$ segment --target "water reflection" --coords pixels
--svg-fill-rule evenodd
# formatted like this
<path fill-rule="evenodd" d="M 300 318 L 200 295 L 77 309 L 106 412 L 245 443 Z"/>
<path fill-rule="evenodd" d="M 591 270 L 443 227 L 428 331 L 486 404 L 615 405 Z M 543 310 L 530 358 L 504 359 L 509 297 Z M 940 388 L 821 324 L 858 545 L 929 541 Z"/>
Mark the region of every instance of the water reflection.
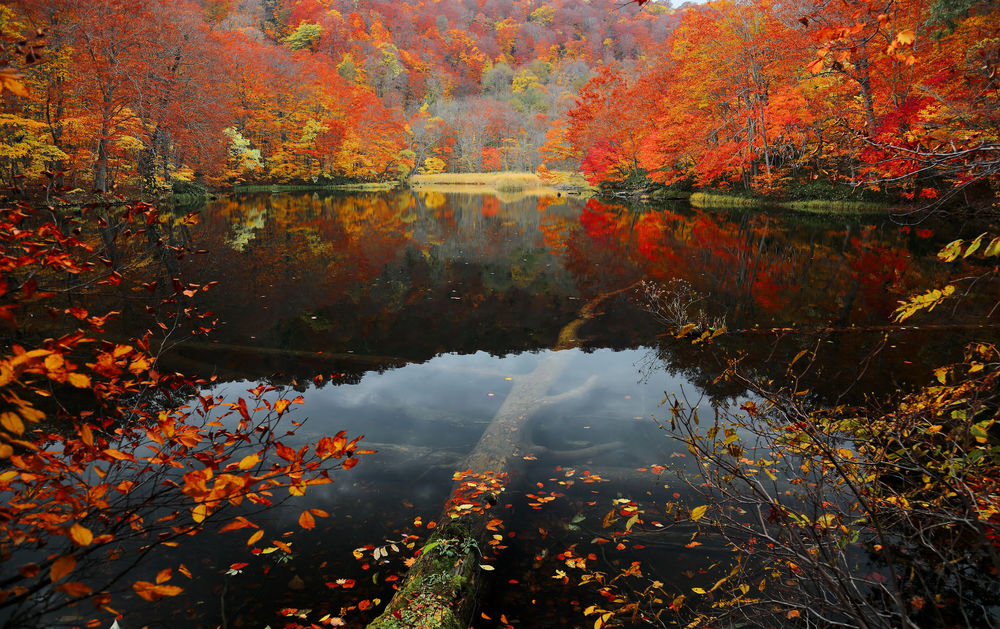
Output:
<path fill-rule="evenodd" d="M 957 311 L 937 320 L 955 326 L 947 331 L 905 331 L 889 325 L 889 315 L 899 300 L 926 287 L 942 285 L 956 272 L 975 273 L 972 261 L 957 269 L 937 262 L 933 254 L 952 238 L 983 232 L 984 225 L 951 226 L 930 221 L 912 229 L 887 219 L 831 218 L 785 212 L 700 211 L 685 207 L 628 207 L 563 197 L 521 198 L 506 203 L 491 195 L 401 192 L 342 195 L 301 194 L 240 196 L 210 204 L 188 236 L 209 252 L 184 271 L 197 282 L 223 281 L 203 297 L 207 308 L 219 314 L 220 326 L 211 344 L 190 344 L 173 355 L 179 368 L 216 373 L 226 379 L 258 379 L 277 372 L 305 380 L 320 372 L 342 374 L 345 382 L 355 381 L 365 372 L 421 362 L 446 352 L 504 354 L 554 347 L 560 330 L 587 301 L 648 279 L 663 284 L 680 277 L 701 295 L 709 316 L 725 321 L 730 332 L 707 347 L 666 340 L 659 343 L 660 356 L 671 368 L 706 387 L 718 376 L 723 354 L 745 353 L 755 368 L 781 373 L 788 359 L 819 342 L 824 348 L 818 395 L 828 402 L 847 389 L 859 396 L 885 386 L 886 372 L 902 386 L 924 379 L 927 365 L 920 356 L 939 361 L 941 352 L 960 346 L 967 333 L 955 325 L 979 320 L 993 288 L 984 286 Z M 656 344 L 663 327 L 636 306 L 636 292 L 628 291 L 603 301 L 599 313 L 578 330 L 581 347 L 621 349 Z M 715 386 L 708 389 L 724 397 L 737 392 Z M 858 365 L 869 366 L 857 384 Z"/>
<path fill-rule="evenodd" d="M 557 553 L 600 535 L 610 500 L 623 495 L 660 503 L 684 489 L 643 469 L 684 459 L 652 421 L 665 394 L 686 391 L 709 407 L 742 393 L 736 385 L 719 379 L 729 357 L 743 355 L 746 367 L 770 378 L 782 377 L 793 357 L 805 349 L 818 353 L 809 385 L 815 403 L 853 402 L 927 380 L 929 369 L 956 355 L 966 337 L 964 313 L 978 316 L 996 289 L 985 286 L 959 310 L 929 321 L 951 327 L 902 329 L 887 322 L 898 299 L 943 282 L 956 271 L 933 258 L 942 243 L 987 229 L 971 225 L 957 228 L 929 222 L 914 230 L 886 220 L 828 219 L 784 213 L 708 212 L 682 207 L 627 207 L 571 198 L 503 199 L 488 195 L 398 191 L 389 193 L 254 195 L 221 200 L 205 207 L 198 225 L 171 224 L 168 236 L 209 252 L 177 262 L 186 281 L 219 286 L 198 295 L 203 308 L 216 313 L 220 324 L 211 339 L 176 346 L 164 359 L 171 368 L 208 377 L 231 391 L 263 377 L 299 388 L 307 401 L 300 413 L 311 418 L 295 435 L 304 441 L 344 429 L 380 451 L 307 497 L 311 506 L 333 513 L 310 532 L 295 533 L 296 560 L 288 565 L 250 567 L 242 584 L 255 592 L 231 618 L 272 619 L 280 607 L 311 607 L 335 614 L 351 601 L 392 595 L 385 579 L 403 568 L 397 559 L 365 569 L 353 558 L 352 549 L 426 531 L 413 523 L 435 520 L 450 489 L 451 474 L 473 448 L 511 388 L 510 378 L 531 372 L 557 344 L 574 346 L 552 393 L 571 391 L 594 378 L 594 385 L 539 411 L 524 437 L 539 453 L 520 464 L 510 485 L 509 558 L 497 578 L 531 585 L 502 591 L 487 608 L 532 623 L 531 599 L 554 600 L 562 587 L 550 578 Z M 643 279 L 665 284 L 679 277 L 701 295 L 711 318 L 724 318 L 730 331 L 707 344 L 672 337 L 646 310 L 635 288 Z M 244 559 L 243 539 L 218 545 L 200 557 L 208 596 L 163 604 L 161 619 L 180 618 L 185 605 L 197 609 L 204 626 L 216 626 L 227 564 Z M 686 548 L 677 540 L 691 531 L 674 531 L 646 544 L 650 576 L 671 584 L 680 570 L 696 570 L 718 555 L 718 548 Z M 265 524 L 269 535 L 280 536 L 294 527 L 295 514 L 275 512 Z M 561 495 L 545 509 L 531 509 L 526 494 L 542 490 Z M 332 590 L 324 584 L 347 577 L 360 584 L 355 591 Z M 533 621 L 533 626 L 559 626 L 561 608 Z M 579 318 L 570 343 L 559 332 Z M 583 483 L 583 470 L 609 482 Z M 574 592 L 581 610 L 593 593 Z M 355 609 L 352 623 L 371 618 Z M 286 587 L 297 576 L 305 590 Z M 975 273 L 972 261 L 958 269 Z"/>

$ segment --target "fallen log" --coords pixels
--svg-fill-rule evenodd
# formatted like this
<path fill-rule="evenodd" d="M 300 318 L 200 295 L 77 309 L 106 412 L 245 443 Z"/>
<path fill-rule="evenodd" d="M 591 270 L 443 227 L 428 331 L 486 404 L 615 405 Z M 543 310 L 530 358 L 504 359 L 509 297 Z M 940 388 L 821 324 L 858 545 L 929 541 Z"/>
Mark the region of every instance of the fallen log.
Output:
<path fill-rule="evenodd" d="M 514 377 L 512 388 L 476 446 L 453 477 L 455 486 L 439 520 L 442 524 L 424 545 L 402 584 L 381 615 L 368 625 L 369 629 L 400 629 L 404 627 L 420 627 L 428 629 L 466 629 L 475 611 L 484 568 L 490 570 L 486 540 L 489 522 L 496 518 L 509 479 L 518 472 L 531 445 L 527 443 L 525 427 L 535 412 L 548 404 L 581 394 L 594 385 L 594 377 L 569 392 L 553 395 L 547 393 L 572 359 L 568 350 L 578 344 L 577 332 L 586 320 L 594 317 L 597 306 L 607 298 L 632 289 L 634 285 L 601 296 L 587 303 L 576 318 L 564 327 L 552 352 L 547 353 L 532 372 Z"/>

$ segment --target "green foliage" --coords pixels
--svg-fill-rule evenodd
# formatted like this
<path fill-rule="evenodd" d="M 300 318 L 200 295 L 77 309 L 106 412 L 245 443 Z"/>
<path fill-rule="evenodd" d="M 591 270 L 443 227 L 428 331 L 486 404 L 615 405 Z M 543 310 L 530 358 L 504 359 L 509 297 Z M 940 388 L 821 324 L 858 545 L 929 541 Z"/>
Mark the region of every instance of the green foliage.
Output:
<path fill-rule="evenodd" d="M 323 33 L 322 25 L 303 22 L 298 27 L 293 33 L 286 38 L 286 42 L 291 50 L 298 50 L 307 49 L 314 50 L 316 45 L 322 37 Z"/>
<path fill-rule="evenodd" d="M 353 83 L 357 82 L 358 74 L 357 68 L 350 54 L 345 54 L 340 64 L 337 65 L 337 71 L 339 75 L 347 81 Z"/>
<path fill-rule="evenodd" d="M 506 98 L 510 96 L 514 79 L 514 71 L 507 63 L 498 63 L 487 68 L 483 73 L 481 81 L 484 93 L 493 96 L 500 98 Z"/>
<path fill-rule="evenodd" d="M 171 185 L 171 191 L 173 195 L 178 195 L 204 197 L 208 191 L 204 184 L 196 181 L 190 181 L 174 180 Z"/>

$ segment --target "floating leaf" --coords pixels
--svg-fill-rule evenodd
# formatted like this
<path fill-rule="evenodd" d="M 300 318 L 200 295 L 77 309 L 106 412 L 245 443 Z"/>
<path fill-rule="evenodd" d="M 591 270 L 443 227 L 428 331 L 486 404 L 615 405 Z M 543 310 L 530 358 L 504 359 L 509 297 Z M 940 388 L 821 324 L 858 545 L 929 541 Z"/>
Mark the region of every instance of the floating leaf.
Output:
<path fill-rule="evenodd" d="M 176 586 L 163 584 L 159 585 L 144 581 L 138 581 L 133 584 L 133 589 L 142 599 L 152 602 L 168 596 L 175 596 L 183 592 L 183 588 Z"/>
<path fill-rule="evenodd" d="M 704 516 L 708 509 L 708 505 L 703 505 L 692 509 L 690 517 L 692 521 L 698 521 Z"/>

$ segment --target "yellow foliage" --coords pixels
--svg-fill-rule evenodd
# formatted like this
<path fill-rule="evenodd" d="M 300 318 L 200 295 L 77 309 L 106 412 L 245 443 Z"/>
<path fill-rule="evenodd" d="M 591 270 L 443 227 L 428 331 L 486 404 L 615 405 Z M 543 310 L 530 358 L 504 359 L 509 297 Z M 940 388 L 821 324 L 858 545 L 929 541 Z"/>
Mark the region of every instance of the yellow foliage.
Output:
<path fill-rule="evenodd" d="M 446 163 L 441 159 L 437 157 L 430 157 L 425 160 L 419 171 L 420 174 L 426 175 L 430 175 L 442 173 L 446 165 Z"/>

